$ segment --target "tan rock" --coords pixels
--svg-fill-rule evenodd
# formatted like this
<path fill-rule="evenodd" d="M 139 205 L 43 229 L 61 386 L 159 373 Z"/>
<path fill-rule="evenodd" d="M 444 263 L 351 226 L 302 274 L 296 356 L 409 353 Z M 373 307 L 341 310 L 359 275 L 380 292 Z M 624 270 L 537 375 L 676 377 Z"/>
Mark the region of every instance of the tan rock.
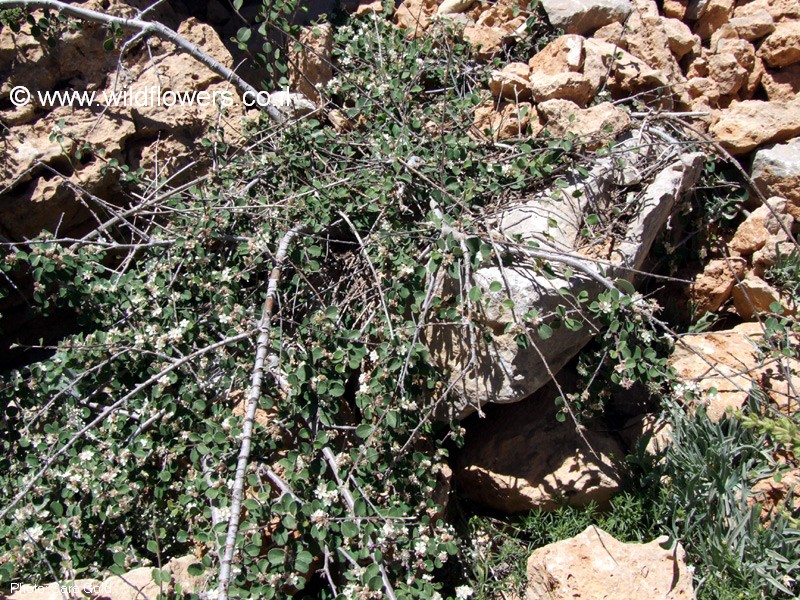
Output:
<path fill-rule="evenodd" d="M 604 41 L 617 45 L 623 50 L 627 50 L 626 28 L 622 23 L 614 22 L 599 28 L 592 36 L 593 39 Z"/>
<path fill-rule="evenodd" d="M 748 14 L 733 17 L 729 22 L 730 26 L 734 29 L 739 37 L 751 41 L 757 41 L 775 31 L 775 24 L 771 15 L 766 9 L 760 9 Z"/>
<path fill-rule="evenodd" d="M 753 274 L 759 277 L 764 277 L 767 270 L 776 265 L 778 261 L 778 254 L 785 257 L 789 255 L 796 247 L 795 242 L 786 240 L 780 241 L 774 243 L 770 240 L 766 245 L 752 255 Z"/>
<path fill-rule="evenodd" d="M 701 48 L 700 52 L 694 52 L 690 55 L 686 75 L 687 79 L 691 79 L 699 77 L 708 77 L 708 60 L 711 55 L 711 51 L 705 48 Z"/>
<path fill-rule="evenodd" d="M 475 21 L 477 27 L 495 28 L 503 32 L 504 35 L 509 36 L 521 32 L 524 28 L 528 6 L 528 0 L 498 0 L 497 2 L 482 4 L 479 8 L 480 12 Z"/>
<path fill-rule="evenodd" d="M 439 4 L 438 0 L 403 0 L 402 4 L 396 9 L 394 17 L 397 24 L 401 28 L 409 30 L 411 34 L 417 35 L 426 29 L 430 23 L 432 17 L 436 14 Z"/>
<path fill-rule="evenodd" d="M 543 8 L 551 25 L 568 33 L 586 34 L 612 22 L 624 22 L 633 9 L 630 0 L 541 0 L 540 4 Z"/>
<path fill-rule="evenodd" d="M 787 501 L 790 497 L 796 500 L 800 495 L 800 469 L 795 468 L 787 472 L 760 480 L 751 489 L 751 495 L 748 499 L 748 506 L 761 505 L 760 518 L 762 522 L 768 523 L 773 520 L 780 511 L 789 509 L 786 505 Z"/>
<path fill-rule="evenodd" d="M 671 18 L 662 18 L 661 25 L 667 37 L 670 50 L 675 56 L 679 60 L 694 49 L 699 50 L 700 44 L 699 37 L 693 34 L 688 26 L 680 20 Z"/>
<path fill-rule="evenodd" d="M 755 373 L 759 366 L 757 345 L 763 334 L 761 326 L 757 323 L 744 323 L 731 330 L 693 335 L 689 334 L 682 336 L 669 361 L 684 389 L 693 390 L 695 401 L 705 405 L 708 416 L 715 421 L 719 421 L 726 413 L 728 409 L 740 409 L 747 400 Z"/>
<path fill-rule="evenodd" d="M 800 22 L 796 21 L 779 22 L 775 29 L 762 43 L 759 49 L 759 54 L 769 67 L 776 68 L 785 67 L 800 61 Z"/>
<path fill-rule="evenodd" d="M 786 199 L 786 212 L 800 221 L 800 139 L 794 139 L 784 144 L 779 144 L 759 150 L 755 153 L 751 175 L 756 187 L 765 197 L 777 196 Z"/>
<path fill-rule="evenodd" d="M 744 100 L 752 99 L 760 89 L 763 83 L 766 70 L 763 61 L 756 55 L 753 67 L 748 73 L 747 77 L 743 86 L 740 90 L 739 97 Z M 785 98 L 774 98 L 778 101 L 791 99 L 786 96 Z"/>
<path fill-rule="evenodd" d="M 695 33 L 703 40 L 709 39 L 713 33 L 729 21 L 733 15 L 735 0 L 708 0 L 705 10 L 695 26 Z"/>
<path fill-rule="evenodd" d="M 532 553 L 527 562 L 526 600 L 593 600 L 597 599 L 622 600 L 648 598 L 668 600 L 691 600 L 694 596 L 692 577 L 686 565 L 686 557 L 682 546 L 676 542 L 665 550 L 666 535 L 646 544 L 623 543 L 595 526 L 590 526 L 577 536 L 539 548 Z"/>
<path fill-rule="evenodd" d="M 716 120 L 709 129 L 712 135 L 721 145 L 734 155 L 744 154 L 764 144 L 783 141 L 800 134 L 800 101 L 783 103 L 779 102 L 767 102 L 755 100 L 748 100 L 732 104 L 727 110 L 718 114 Z"/>
<path fill-rule="evenodd" d="M 516 102 L 503 101 L 497 106 L 494 102 L 488 101 L 476 107 L 474 118 L 474 127 L 482 137 L 497 141 L 523 137 L 527 135 L 537 135 L 541 129 L 541 126 L 536 118 L 536 112 L 530 102 Z"/>
<path fill-rule="evenodd" d="M 587 39 L 584 44 L 586 56 L 584 64 L 584 73 L 591 81 L 593 89 L 599 89 L 604 83 L 609 89 L 615 98 L 619 98 L 651 90 L 660 89 L 668 93 L 670 89 L 670 85 L 665 76 L 645 63 L 640 59 L 610 43 L 592 39 Z"/>
<path fill-rule="evenodd" d="M 707 77 L 693 77 L 687 81 L 687 90 L 691 98 L 694 99 L 693 105 L 696 109 L 703 110 L 707 108 L 716 108 L 719 106 L 720 94 L 719 87 L 716 81 Z"/>
<path fill-rule="evenodd" d="M 723 54 L 714 54 L 709 57 L 708 64 L 709 77 L 716 82 L 720 95 L 725 96 L 731 96 L 737 93 L 746 81 L 748 70 L 742 67 L 732 54 L 725 53 Z"/>
<path fill-rule="evenodd" d="M 663 5 L 663 13 L 665 17 L 681 20 L 685 17 L 688 5 L 688 0 L 664 0 Z"/>
<path fill-rule="evenodd" d="M 507 98 L 513 100 L 530 100 L 531 96 L 530 77 L 531 71 L 529 66 L 525 63 L 513 62 L 503 67 L 501 70 L 496 70 L 492 72 L 489 84 L 490 89 L 494 97 L 499 98 Z"/>
<path fill-rule="evenodd" d="M 501 28 L 486 26 L 477 25 L 464 27 L 464 39 L 470 43 L 477 58 L 481 60 L 488 60 L 498 55 L 502 52 L 504 43 L 509 34 Z"/>
<path fill-rule="evenodd" d="M 708 262 L 703 271 L 696 279 L 691 289 L 690 296 L 698 315 L 716 311 L 729 299 L 734 286 L 745 274 L 745 263 L 740 259 L 732 258 L 727 260 L 721 259 L 715 259 Z"/>
<path fill-rule="evenodd" d="M 206 135 L 210 123 L 219 124 L 225 131 L 227 143 L 235 145 L 241 141 L 239 133 L 244 111 L 235 88 L 185 53 L 176 52 L 171 43 L 156 39 L 151 40 L 148 52 L 129 52 L 123 61 L 124 77 L 116 79 L 117 57 L 102 48 L 108 32 L 89 23 L 77 32 L 63 35 L 55 51 L 43 54 L 31 37 L 22 32 L 12 39 L 22 51 L 0 66 L 0 88 L 21 84 L 46 90 L 70 81 L 80 89 L 96 92 L 96 99 L 116 98 L 105 111 L 74 107 L 49 108 L 29 113 L 13 112 L 10 135 L 6 137 L 8 160 L 0 164 L 0 189 L 10 186 L 0 209 L 0 226 L 14 236 L 33 237 L 44 229 L 65 234 L 84 233 L 93 223 L 90 212 L 75 191 L 81 187 L 94 196 L 110 199 L 119 198 L 119 176 L 103 169 L 103 161 L 93 158 L 101 147 L 105 152 L 104 160 L 116 159 L 135 170 L 143 168 L 145 178 L 168 177 L 182 170 L 182 175 L 171 183 L 180 183 L 203 168 L 209 159 L 197 150 L 199 138 Z M 211 27 L 190 17 L 180 25 L 177 32 L 226 67 L 234 64 L 231 56 Z M 179 100 L 177 94 L 194 94 L 194 101 Z M 6 111 L 0 108 L 0 121 L 7 122 Z M 94 149 L 88 153 L 84 149 L 87 144 Z M 115 4 L 105 8 L 124 9 Z"/>
<path fill-rule="evenodd" d="M 567 100 L 554 99 L 538 104 L 537 109 L 541 122 L 553 137 L 561 138 L 568 132 L 573 134 L 591 150 L 617 138 L 620 134 L 629 129 L 631 123 L 629 114 L 624 110 L 606 102 L 587 109 L 582 109 L 576 104 Z"/>
<path fill-rule="evenodd" d="M 771 312 L 770 306 L 776 302 L 780 303 L 781 300 L 779 292 L 761 278 L 754 275 L 749 275 L 733 288 L 732 295 L 736 312 L 745 320 L 752 320 L 757 314 Z"/>
<path fill-rule="evenodd" d="M 640 59 L 648 66 L 660 72 L 663 77 L 671 83 L 684 80 L 683 73 L 670 49 L 670 39 L 664 27 L 662 18 L 658 16 L 643 15 L 637 11 L 633 11 L 626 24 L 626 40 L 628 52 Z"/>
<path fill-rule="evenodd" d="M 778 70 L 772 70 L 768 69 L 764 70 L 761 79 L 761 84 L 766 92 L 770 101 L 786 102 L 790 102 L 800 97 L 800 64 L 793 64 Z"/>
<path fill-rule="evenodd" d="M 585 55 L 584 48 L 584 37 L 577 35 L 564 35 L 551 42 L 529 60 L 528 65 L 532 71 L 543 74 L 554 75 L 566 72 L 579 72 L 583 69 Z"/>
<path fill-rule="evenodd" d="M 765 10 L 770 14 L 775 22 L 800 18 L 800 6 L 796 0 L 753 0 L 753 1 L 741 4 L 735 8 L 734 17 L 749 16 L 759 12 Z"/>
<path fill-rule="evenodd" d="M 769 213 L 769 207 L 763 206 L 758 209 L 749 215 L 747 219 L 738 227 L 736 232 L 730 243 L 729 247 L 732 252 L 740 256 L 749 256 L 764 246 L 770 238 L 770 234 L 765 225 L 765 218 Z"/>
<path fill-rule="evenodd" d="M 594 96 L 596 91 L 588 77 L 580 73 L 569 72 L 549 75 L 536 72 L 532 72 L 530 78 L 530 88 L 534 102 L 540 103 L 552 99 L 562 99 L 569 100 L 582 107 L 587 105 Z"/>
<path fill-rule="evenodd" d="M 188 573 L 189 566 L 200 562 L 195 556 L 187 556 L 170 560 L 164 568 L 171 576 L 170 583 L 158 584 L 153 578 L 153 567 L 143 567 L 131 570 L 122 576 L 112 576 L 102 581 L 91 579 L 60 582 L 67 597 L 92 598 L 102 597 L 111 600 L 154 600 L 161 594 L 169 594 L 176 591 L 179 585 L 182 593 L 195 593 L 204 588 L 208 575 L 194 576 Z M 25 586 L 6 597 L 10 600 L 55 600 L 63 597 L 58 584 L 43 584 L 38 590 L 30 586 Z"/>
<path fill-rule="evenodd" d="M 708 46 L 713 52 L 716 52 L 717 46 L 720 40 L 727 39 L 740 39 L 736 31 L 729 23 L 725 23 L 712 33 Z"/>
<path fill-rule="evenodd" d="M 476 429 L 467 433 L 465 444 L 456 460 L 456 480 L 460 490 L 473 501 L 507 513 L 525 512 L 535 508 L 553 510 L 559 507 L 562 499 L 570 505 L 585 506 L 590 500 L 604 505 L 619 488 L 619 471 L 614 461 L 624 456 L 622 449 L 614 439 L 604 434 L 581 427 L 581 432 L 595 452 L 590 450 L 570 420 L 560 423 L 556 419 L 557 410 L 554 401 L 558 390 L 551 384 L 529 399 L 512 405 L 497 406 L 487 418 L 476 423 Z"/>
<path fill-rule="evenodd" d="M 321 102 L 320 88 L 328 83 L 333 78 L 332 60 L 333 36 L 333 30 L 330 22 L 318 25 L 304 27 L 299 34 L 298 41 L 299 48 L 291 48 L 289 66 L 289 76 L 290 86 L 292 90 L 303 94 L 316 103 Z"/>

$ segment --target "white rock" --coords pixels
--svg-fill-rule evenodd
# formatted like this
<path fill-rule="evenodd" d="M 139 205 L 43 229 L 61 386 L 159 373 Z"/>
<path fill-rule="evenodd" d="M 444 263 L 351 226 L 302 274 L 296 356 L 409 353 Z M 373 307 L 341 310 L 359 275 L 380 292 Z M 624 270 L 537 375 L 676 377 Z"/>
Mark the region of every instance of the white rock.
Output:
<path fill-rule="evenodd" d="M 542 0 L 542 5 L 553 27 L 563 28 L 566 33 L 585 34 L 613 22 L 623 22 L 631 12 L 633 8 L 630 0 Z"/>

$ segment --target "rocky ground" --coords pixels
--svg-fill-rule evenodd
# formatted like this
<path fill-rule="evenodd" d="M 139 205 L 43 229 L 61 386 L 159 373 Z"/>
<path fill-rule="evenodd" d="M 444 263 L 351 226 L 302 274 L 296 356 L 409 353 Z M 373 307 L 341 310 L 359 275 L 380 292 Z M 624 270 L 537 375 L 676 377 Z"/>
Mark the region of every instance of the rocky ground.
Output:
<path fill-rule="evenodd" d="M 724 233 L 701 265 L 686 265 L 675 274 L 680 305 L 693 307 L 695 317 L 723 315 L 721 327 L 677 336 L 669 363 L 687 392 L 679 394 L 688 404 L 703 405 L 713 421 L 745 406 L 754 381 L 773 412 L 792 418 L 798 411 L 796 358 L 766 356 L 760 349 L 767 318 L 795 316 L 797 299 L 775 283 L 770 270 L 795 249 L 800 219 L 800 4 L 793 0 L 543 0 L 539 9 L 551 26 L 563 31 L 522 61 L 504 62 L 507 47 L 526 37 L 531 9 L 525 0 L 471 1 L 405 0 L 388 16 L 411 37 L 432 34 L 442 20 L 457 25 L 482 61 L 498 60 L 474 114 L 475 137 L 503 145 L 543 135 L 579 141 L 588 152 L 604 148 L 609 142 L 634 139 L 639 146 L 620 144 L 609 160 L 590 163 L 591 172 L 559 195 L 548 190 L 524 204 L 502 208 L 491 222 L 498 235 L 543 241 L 540 251 L 567 252 L 603 263 L 607 277 L 637 282 L 636 271 L 649 268 L 650 247 L 670 224 L 670 216 L 698 184 L 705 153 L 681 151 L 676 131 L 737 166 L 750 194 L 731 233 Z M 32 89 L 70 88 L 111 92 L 122 84 L 135 91 L 156 84 L 241 94 L 233 85 L 164 41 L 154 40 L 148 52 L 138 48 L 121 59 L 103 50 L 104 30 L 92 24 L 65 36 L 64 51 L 54 57 L 29 36 L 0 31 L 0 123 L 5 129 L 0 177 L 0 240 L 18 242 L 48 230 L 63 238 L 82 236 L 98 223 L 93 213 L 119 192 L 122 165 L 174 188 L 215 169 L 214 144 L 235 148 L 246 145 L 245 122 L 255 114 L 240 107 L 221 115 L 215 106 L 174 111 L 156 107 L 94 109 L 14 107 L 5 101 L 13 86 L 24 83 Z M 569 363 L 593 336 L 561 329 L 540 348 L 519 348 L 512 334 L 498 333 L 494 348 L 478 358 L 480 377 L 459 383 L 450 415 L 465 419 L 466 443 L 452 462 L 452 481 L 460 496 L 481 507 L 508 514 L 557 509 L 566 499 L 571 505 L 606 504 L 624 485 L 619 460 L 645 435 L 654 451 L 670 443 L 670 436 L 651 400 L 622 398 L 613 424 L 600 417 L 581 426 L 556 420 L 556 399 L 578 379 Z M 594 526 L 576 537 L 535 550 L 527 562 L 527 598 L 692 598 L 693 585 L 680 544 L 665 550 L 658 539 L 646 544 L 623 544 Z M 315 104 L 308 107 L 342 132 L 359 126 L 326 102 L 325 88 L 336 72 L 331 58 L 332 26 L 304 29 L 305 49 L 295 52 L 290 78 L 294 91 Z M 534 269 L 515 268 L 504 274 L 511 291 L 493 292 L 485 320 L 497 332 L 509 331 L 510 317 L 499 308 L 505 300 L 544 310 L 557 304 L 564 288 L 600 293 L 603 285 L 589 275 L 548 284 Z M 587 249 L 582 236 L 586 214 L 615 187 L 642 184 L 644 203 L 612 237 L 599 235 Z M 166 4 L 152 14 L 221 63 L 234 68 L 233 56 L 213 27 Z M 781 481 L 765 480 L 751 490 L 768 519 L 798 488 L 800 469 L 789 451 Z M 457 352 L 458 339 L 427 339 L 439 361 L 453 369 L 474 358 Z M 475 271 L 475 280 L 488 296 L 500 269 L 491 267 Z M 137 571 L 128 578 L 153 598 L 157 585 Z M 105 149 L 105 154 L 82 162 L 79 149 L 85 142 Z M 352 13 L 383 12 L 380 3 L 347 6 Z M 202 582 L 187 575 L 174 579 L 187 587 L 202 588 Z M 46 598 L 50 592 L 12 593 L 11 598 Z M 109 598 L 133 598 L 128 589 L 115 587 Z M 112 8 L 121 15 L 140 5 L 114 3 Z M 224 138 L 208 133 L 209 124 L 224 130 Z M 90 0 L 85 6 L 105 10 L 107 3 Z M 551 232 L 553 216 L 559 216 L 559 232 Z M 206 20 L 220 25 L 210 6 Z"/>

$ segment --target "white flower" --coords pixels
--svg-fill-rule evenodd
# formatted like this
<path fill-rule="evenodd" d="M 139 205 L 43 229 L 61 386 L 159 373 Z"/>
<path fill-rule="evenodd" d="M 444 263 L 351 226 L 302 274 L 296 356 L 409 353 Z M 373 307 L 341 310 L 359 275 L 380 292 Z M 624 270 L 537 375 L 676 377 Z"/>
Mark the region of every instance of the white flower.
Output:
<path fill-rule="evenodd" d="M 79 458 L 83 461 L 88 461 L 92 459 L 94 455 L 94 453 L 90 450 L 85 450 L 79 454 Z"/>
<path fill-rule="evenodd" d="M 43 533 L 43 528 L 39 525 L 35 525 L 25 530 L 25 537 L 26 541 L 31 539 L 37 541 L 42 537 Z"/>
<path fill-rule="evenodd" d="M 473 595 L 474 591 L 470 586 L 465 585 L 457 587 L 455 590 L 457 600 L 465 600 Z"/>

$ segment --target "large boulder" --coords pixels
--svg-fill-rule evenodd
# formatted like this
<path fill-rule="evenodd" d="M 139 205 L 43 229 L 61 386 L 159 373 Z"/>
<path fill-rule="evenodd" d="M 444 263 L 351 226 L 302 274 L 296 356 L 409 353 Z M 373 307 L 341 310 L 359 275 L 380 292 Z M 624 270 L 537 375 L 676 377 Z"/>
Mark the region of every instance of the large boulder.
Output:
<path fill-rule="evenodd" d="M 674 205 L 697 182 L 704 156 L 699 153 L 688 154 L 662 168 L 642 191 L 637 209 L 615 240 L 612 253 L 601 257 L 608 262 L 605 268 L 597 264 L 595 257 L 575 255 L 588 241 L 583 235 L 585 214 L 601 207 L 612 207 L 623 188 L 636 183 L 642 169 L 665 148 L 653 139 L 641 153 L 625 152 L 628 143 L 643 147 L 634 138 L 617 146 L 613 155 L 598 161 L 585 178 L 576 174 L 566 187 L 546 191 L 501 212 L 494 221 L 495 237 L 523 248 L 530 243 L 538 244 L 539 250 L 568 255 L 585 269 L 567 268 L 557 260 L 550 262 L 555 272 L 546 274 L 535 260 L 525 258 L 524 250 L 509 266 L 488 266 L 475 270 L 472 284 L 480 288 L 485 302 L 479 325 L 493 332 L 491 341 L 471 347 L 463 326 L 448 325 L 434 328 L 426 340 L 437 362 L 454 374 L 453 389 L 458 398 L 448 407 L 452 416 L 464 415 L 487 402 L 508 403 L 520 401 L 547 383 L 593 336 L 592 328 L 587 324 L 577 330 L 564 327 L 554 328 L 546 340 L 539 338 L 540 325 L 554 319 L 557 307 L 571 303 L 567 298 L 585 291 L 591 298 L 605 289 L 594 274 L 601 268 L 605 277 L 631 277 L 631 270 L 641 267 L 657 234 L 661 231 Z M 520 345 L 521 327 L 525 327 L 533 343 Z M 603 246 L 602 240 L 594 240 L 594 247 Z M 457 282 L 450 282 L 450 287 L 457 288 Z"/>
<path fill-rule="evenodd" d="M 552 383 L 526 401 L 510 406 L 494 407 L 487 417 L 474 422 L 468 429 L 465 445 L 456 457 L 456 481 L 461 493 L 474 502 L 508 513 L 526 512 L 532 509 L 553 510 L 564 504 L 584 506 L 592 501 L 603 506 L 620 487 L 621 472 L 618 465 L 624 456 L 624 451 L 615 439 L 605 432 L 608 427 L 590 423 L 578 429 L 570 419 L 560 423 L 556 418 L 555 399 L 560 393 Z"/>
<path fill-rule="evenodd" d="M 562 29 L 567 33 L 583 34 L 591 32 L 603 26 L 613 22 L 623 22 L 632 11 L 632 3 L 628 0 L 542 0 L 542 5 L 551 24 L 555 27 Z"/>
<path fill-rule="evenodd" d="M 692 577 L 685 561 L 685 553 L 679 542 L 665 547 L 668 538 L 664 536 L 646 544 L 621 542 L 595 526 L 590 526 L 577 536 L 535 550 L 528 559 L 526 599 L 573 600 L 627 600 L 635 598 L 650 598 L 662 600 L 691 600 L 694 596 Z"/>

